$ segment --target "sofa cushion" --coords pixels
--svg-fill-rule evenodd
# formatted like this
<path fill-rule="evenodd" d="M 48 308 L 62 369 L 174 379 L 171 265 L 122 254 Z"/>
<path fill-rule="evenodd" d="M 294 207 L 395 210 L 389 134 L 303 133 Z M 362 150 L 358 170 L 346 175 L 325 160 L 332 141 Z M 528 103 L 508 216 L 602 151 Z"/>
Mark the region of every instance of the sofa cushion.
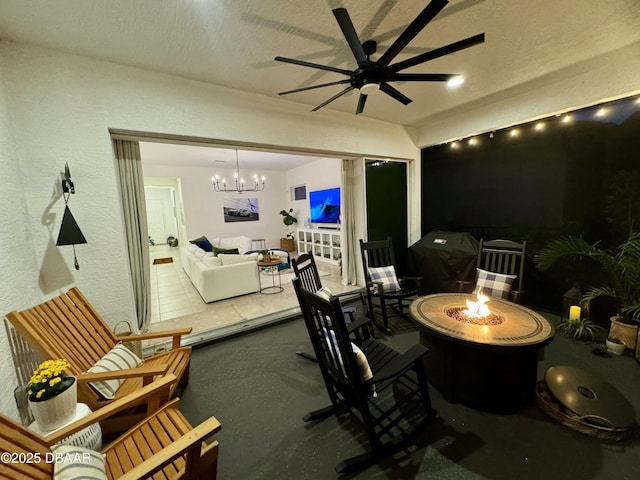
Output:
<path fill-rule="evenodd" d="M 57 445 L 52 448 L 53 455 L 51 459 L 47 459 L 47 462 L 54 460 L 54 467 L 53 480 L 73 480 L 77 479 L 96 480 L 107 480 L 105 464 L 105 458 L 103 454 L 83 447 L 72 445 Z"/>
<path fill-rule="evenodd" d="M 222 263 L 222 265 L 231 265 L 240 263 L 251 262 L 257 262 L 257 254 L 244 255 L 236 254 L 221 253 L 218 256 Z"/>
<path fill-rule="evenodd" d="M 200 248 L 197 248 L 193 253 L 194 256 L 199 260 L 203 260 L 203 258 L 209 253 Z"/>
<path fill-rule="evenodd" d="M 214 239 L 212 242 L 213 245 L 219 248 L 238 248 L 241 254 L 246 251 L 251 250 L 252 243 L 250 238 L 246 236 L 238 236 L 236 237 L 222 237 Z"/>
<path fill-rule="evenodd" d="M 214 246 L 212 251 L 213 255 L 217 257 L 220 254 L 238 254 L 240 253 L 238 249 L 239 248 L 219 248 Z"/>
<path fill-rule="evenodd" d="M 211 254 L 207 254 L 202 258 L 202 262 L 208 267 L 214 267 L 221 266 L 222 262 L 220 258 L 216 257 Z"/>

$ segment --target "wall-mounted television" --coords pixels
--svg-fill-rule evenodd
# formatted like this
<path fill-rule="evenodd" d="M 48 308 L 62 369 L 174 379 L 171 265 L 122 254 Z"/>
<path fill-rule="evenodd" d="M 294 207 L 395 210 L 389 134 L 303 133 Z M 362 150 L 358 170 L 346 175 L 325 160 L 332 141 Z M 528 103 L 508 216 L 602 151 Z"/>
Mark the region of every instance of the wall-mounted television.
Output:
<path fill-rule="evenodd" d="M 329 224 L 335 224 L 339 223 L 340 215 L 340 187 L 314 191 L 309 191 L 310 209 L 310 220 L 312 223 Z"/>

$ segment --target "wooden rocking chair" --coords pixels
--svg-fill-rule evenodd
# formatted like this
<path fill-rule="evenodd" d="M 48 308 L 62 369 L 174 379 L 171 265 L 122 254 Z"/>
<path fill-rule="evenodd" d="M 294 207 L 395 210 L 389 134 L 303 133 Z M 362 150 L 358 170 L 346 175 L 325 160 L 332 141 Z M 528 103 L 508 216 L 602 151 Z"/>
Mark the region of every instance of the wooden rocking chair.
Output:
<path fill-rule="evenodd" d="M 191 347 L 180 347 L 181 336 L 191 332 L 191 328 L 149 333 L 118 338 L 78 289 L 74 287 L 66 293 L 26 310 L 9 312 L 7 318 L 41 358 L 64 358 L 71 364 L 68 373 L 78 378 L 78 402 L 87 404 L 91 410 L 95 411 L 113 401 L 139 389 L 152 381 L 170 373 L 179 379 L 173 384 L 165 401 L 169 399 L 178 386 L 184 387 L 188 384 Z M 136 368 L 97 373 L 85 373 L 93 366 L 119 342 L 154 339 L 172 337 L 172 350 L 144 359 L 143 364 Z M 145 404 L 141 403 L 134 411 L 125 411 L 100 425 L 105 432 L 122 432 L 144 417 Z M 124 379 L 112 400 L 104 398 L 88 382 Z"/>
<path fill-rule="evenodd" d="M 336 466 L 337 473 L 355 470 L 366 466 L 382 456 L 392 453 L 428 422 L 436 414 L 432 408 L 422 359 L 428 350 L 423 345 L 415 345 L 405 353 L 400 354 L 379 340 L 370 338 L 355 348 L 351 341 L 338 298 L 327 300 L 303 288 L 297 277 L 293 283 L 331 404 L 330 406 L 308 414 L 303 418 L 306 422 L 318 420 L 345 411 L 350 412 L 363 423 L 371 449 L 367 453 L 345 460 Z"/>
<path fill-rule="evenodd" d="M 176 399 L 159 408 L 168 391 L 177 379 L 172 374 L 144 387 L 61 429 L 53 434 L 43 437 L 0 414 L 0 450 L 4 459 L 7 454 L 15 456 L 16 462 L 0 461 L 0 478 L 15 480 L 48 480 L 53 478 L 52 446 L 71 435 L 122 410 L 139 403 L 140 396 L 146 398 L 149 405 L 148 416 L 102 450 L 104 455 L 106 472 L 109 479 L 132 480 L 148 478 L 208 480 L 216 478 L 218 454 L 218 442 L 214 441 L 207 445 L 204 440 L 221 429 L 216 417 L 211 417 L 196 427 L 192 427 L 177 408 L 180 400 Z"/>

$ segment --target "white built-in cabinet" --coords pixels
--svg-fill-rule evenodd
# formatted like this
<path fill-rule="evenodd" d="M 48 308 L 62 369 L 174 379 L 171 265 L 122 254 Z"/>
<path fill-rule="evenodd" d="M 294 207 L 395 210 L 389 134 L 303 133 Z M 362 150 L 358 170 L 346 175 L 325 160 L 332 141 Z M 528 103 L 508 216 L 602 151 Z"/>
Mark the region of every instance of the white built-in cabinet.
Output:
<path fill-rule="evenodd" d="M 298 253 L 303 253 L 312 252 L 318 261 L 322 261 L 336 265 L 340 264 L 342 255 L 341 248 L 343 243 L 342 236 L 342 232 L 338 230 L 308 229 L 297 229 L 297 245 Z"/>

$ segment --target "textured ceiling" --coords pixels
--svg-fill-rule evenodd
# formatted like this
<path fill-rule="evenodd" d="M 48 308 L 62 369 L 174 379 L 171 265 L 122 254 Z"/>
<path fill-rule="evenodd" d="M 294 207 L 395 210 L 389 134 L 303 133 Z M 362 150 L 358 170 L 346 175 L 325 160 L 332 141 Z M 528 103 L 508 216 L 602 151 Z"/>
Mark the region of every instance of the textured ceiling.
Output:
<path fill-rule="evenodd" d="M 428 0 L 178 0 L 0 0 L 0 38 L 47 47 L 99 59 L 182 76 L 276 98 L 278 92 L 343 79 L 341 75 L 273 61 L 279 55 L 353 70 L 355 62 L 332 13 L 331 8 L 346 6 L 361 40 L 375 39 L 380 55 L 426 5 Z M 459 89 L 451 90 L 441 83 L 398 83 L 393 85 L 414 101 L 406 107 L 379 92 L 366 103 L 365 116 L 403 125 L 418 127 L 437 116 L 489 97 L 498 102 L 517 86 L 535 91 L 538 82 L 544 82 L 555 72 L 640 42 L 640 0 L 453 0 L 397 57 L 398 61 L 481 32 L 487 33 L 485 43 L 407 70 L 412 73 L 461 73 L 467 79 Z M 304 103 L 312 108 L 344 88 L 340 85 L 285 96 L 287 100 Z M 346 112 L 355 112 L 358 92 L 351 92 L 325 107 Z M 563 82 L 558 89 L 576 88 L 569 82 Z"/>

